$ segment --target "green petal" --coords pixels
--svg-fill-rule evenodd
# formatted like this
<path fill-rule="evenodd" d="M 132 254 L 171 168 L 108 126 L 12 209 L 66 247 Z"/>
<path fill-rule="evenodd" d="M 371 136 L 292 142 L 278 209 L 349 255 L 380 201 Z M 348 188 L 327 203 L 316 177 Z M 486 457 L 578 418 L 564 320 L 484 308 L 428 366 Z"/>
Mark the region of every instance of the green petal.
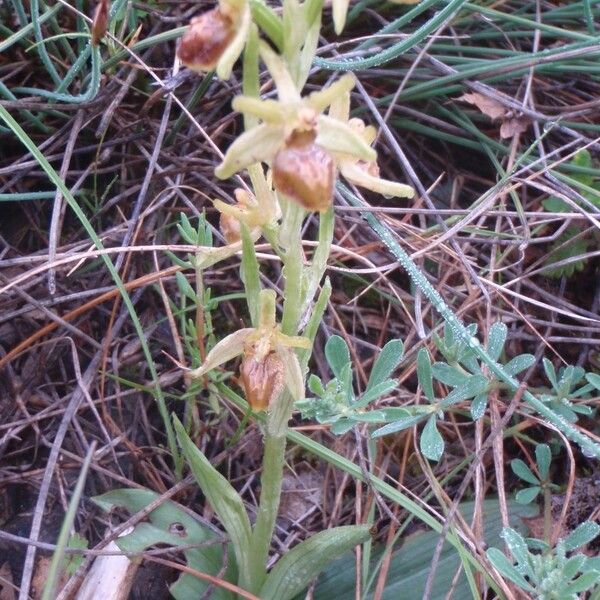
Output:
<path fill-rule="evenodd" d="M 251 20 L 251 11 L 248 3 L 244 8 L 236 35 L 228 46 L 219 60 L 217 64 L 216 72 L 218 77 L 222 80 L 227 80 L 231 75 L 232 69 L 234 64 L 240 56 L 242 52 L 248 36 Z"/>
<path fill-rule="evenodd" d="M 371 175 L 361 168 L 356 164 L 349 161 L 341 161 L 339 167 L 342 174 L 347 180 L 357 185 L 389 197 L 396 197 L 413 198 L 415 191 L 411 186 L 387 180 Z"/>
<path fill-rule="evenodd" d="M 333 17 L 334 25 L 336 35 L 340 35 L 344 28 L 349 4 L 349 0 L 332 0 Z"/>
<path fill-rule="evenodd" d="M 246 132 L 236 139 L 226 152 L 222 162 L 215 171 L 216 176 L 221 179 L 225 179 L 248 166 L 263 161 L 270 161 L 284 141 L 283 127 L 273 125 L 261 124 Z"/>
<path fill-rule="evenodd" d="M 329 116 L 340 121 L 344 122 L 348 122 L 349 118 L 350 110 L 350 92 L 345 93 L 340 95 L 331 102 L 330 107 L 328 112 Z"/>
<path fill-rule="evenodd" d="M 286 385 L 295 402 L 296 401 L 304 400 L 305 395 L 304 384 L 304 380 L 301 367 L 297 356 L 295 352 L 285 347 L 279 346 L 278 351 L 284 365 L 284 369 Z"/>
<path fill-rule="evenodd" d="M 200 377 L 209 371 L 213 369 L 243 353 L 244 348 L 244 344 L 247 338 L 256 329 L 250 328 L 243 328 L 229 335 L 215 345 L 208 354 L 202 366 L 190 372 L 191 376 L 195 378 Z"/>
<path fill-rule="evenodd" d="M 328 87 L 316 92 L 311 93 L 307 98 L 307 102 L 316 112 L 321 113 L 337 99 L 341 96 L 346 95 L 354 88 L 356 79 L 352 74 L 346 74 L 345 75 Z"/>
<path fill-rule="evenodd" d="M 318 116 L 318 134 L 316 143 L 331 152 L 348 155 L 369 162 L 376 160 L 377 154 L 363 139 L 346 124 L 331 117 L 323 115 Z"/>
<path fill-rule="evenodd" d="M 233 109 L 239 112 L 252 115 L 259 118 L 263 121 L 270 124 L 279 124 L 285 122 L 286 113 L 285 109 L 280 102 L 271 99 L 263 100 L 247 96 L 237 96 L 232 102 Z"/>
<path fill-rule="evenodd" d="M 265 63 L 275 83 L 278 93 L 279 100 L 284 103 L 296 103 L 300 101 L 300 95 L 288 70 L 283 59 L 276 54 L 265 42 L 261 42 L 259 51 L 262 59 Z"/>

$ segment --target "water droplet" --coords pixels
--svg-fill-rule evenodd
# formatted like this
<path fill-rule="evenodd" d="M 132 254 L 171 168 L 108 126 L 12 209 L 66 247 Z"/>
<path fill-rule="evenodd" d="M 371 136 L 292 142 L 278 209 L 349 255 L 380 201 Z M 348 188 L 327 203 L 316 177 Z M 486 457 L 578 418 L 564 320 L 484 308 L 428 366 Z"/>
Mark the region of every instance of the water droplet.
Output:
<path fill-rule="evenodd" d="M 469 347 L 471 348 L 475 348 L 479 347 L 480 343 L 478 339 L 475 337 L 471 337 L 468 342 Z"/>

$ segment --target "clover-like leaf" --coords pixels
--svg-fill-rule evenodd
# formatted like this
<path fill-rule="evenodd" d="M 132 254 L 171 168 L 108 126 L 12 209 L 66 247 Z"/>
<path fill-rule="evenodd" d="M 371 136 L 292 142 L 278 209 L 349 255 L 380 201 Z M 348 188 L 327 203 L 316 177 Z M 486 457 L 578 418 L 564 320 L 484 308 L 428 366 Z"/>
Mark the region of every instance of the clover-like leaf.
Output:
<path fill-rule="evenodd" d="M 380 384 L 390 377 L 393 372 L 398 366 L 402 359 L 403 353 L 403 342 L 400 340 L 391 340 L 383 347 L 371 369 L 371 374 L 367 386 L 367 391 L 372 387 Z"/>
<path fill-rule="evenodd" d="M 437 427 L 437 420 L 435 415 L 431 415 L 425 425 L 421 434 L 420 441 L 420 449 L 424 456 L 429 459 L 435 461 L 439 461 L 444 451 L 444 441 Z"/>
<path fill-rule="evenodd" d="M 541 480 L 544 481 L 548 480 L 549 474 L 549 469 L 551 461 L 551 452 L 550 447 L 546 444 L 538 444 L 535 449 L 536 459 L 537 465 Z"/>
<path fill-rule="evenodd" d="M 342 369 L 351 361 L 348 347 L 344 339 L 339 336 L 335 335 L 329 338 L 325 346 L 325 355 L 328 363 L 335 377 L 342 379 Z"/>
<path fill-rule="evenodd" d="M 541 488 L 538 486 L 535 486 L 519 490 L 515 496 L 516 501 L 521 504 L 529 504 L 535 500 L 541 491 Z"/>
<path fill-rule="evenodd" d="M 526 482 L 534 485 L 538 485 L 540 483 L 539 479 L 535 476 L 529 467 L 520 459 L 513 459 L 511 462 L 511 468 L 516 475 L 521 479 Z"/>

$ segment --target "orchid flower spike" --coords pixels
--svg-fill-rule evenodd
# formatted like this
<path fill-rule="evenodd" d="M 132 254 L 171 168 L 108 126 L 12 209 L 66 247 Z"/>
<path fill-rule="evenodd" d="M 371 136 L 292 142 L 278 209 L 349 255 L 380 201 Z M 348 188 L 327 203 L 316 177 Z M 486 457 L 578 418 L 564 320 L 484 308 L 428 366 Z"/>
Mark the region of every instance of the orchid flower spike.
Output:
<path fill-rule="evenodd" d="M 258 327 L 241 329 L 231 334 L 216 344 L 206 357 L 204 364 L 191 372 L 192 377 L 197 378 L 240 355 L 244 356 L 240 368 L 240 377 L 247 401 L 254 411 L 265 411 L 276 402 L 283 390 L 287 388 L 295 401 L 304 399 L 304 382 L 301 367 L 294 348 L 308 349 L 311 343 L 307 338 L 299 336 L 290 336 L 282 334 L 275 318 L 275 308 L 276 296 L 274 290 L 262 290 L 260 296 L 260 317 Z"/>
<path fill-rule="evenodd" d="M 219 0 L 218 7 L 203 13 L 191 20 L 190 25 L 184 34 L 177 52 L 178 57 L 182 63 L 191 69 L 200 73 L 207 72 L 215 69 L 219 78 L 224 80 L 229 78 L 234 64 L 241 55 L 249 33 L 251 21 L 251 13 L 248 0 Z"/>

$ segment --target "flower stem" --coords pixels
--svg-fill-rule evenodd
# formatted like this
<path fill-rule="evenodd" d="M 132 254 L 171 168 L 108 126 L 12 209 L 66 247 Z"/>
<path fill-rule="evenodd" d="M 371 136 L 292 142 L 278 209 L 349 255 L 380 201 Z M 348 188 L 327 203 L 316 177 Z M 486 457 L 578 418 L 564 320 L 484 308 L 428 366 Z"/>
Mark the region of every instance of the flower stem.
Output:
<path fill-rule="evenodd" d="M 273 435 L 267 432 L 264 438 L 263 470 L 261 478 L 261 487 L 260 502 L 255 525 L 253 529 L 251 542 L 252 554 L 250 558 L 253 572 L 253 583 L 259 587 L 250 591 L 254 593 L 258 593 L 266 577 L 266 563 L 280 503 L 281 487 L 285 456 L 286 439 L 285 435 Z"/>

